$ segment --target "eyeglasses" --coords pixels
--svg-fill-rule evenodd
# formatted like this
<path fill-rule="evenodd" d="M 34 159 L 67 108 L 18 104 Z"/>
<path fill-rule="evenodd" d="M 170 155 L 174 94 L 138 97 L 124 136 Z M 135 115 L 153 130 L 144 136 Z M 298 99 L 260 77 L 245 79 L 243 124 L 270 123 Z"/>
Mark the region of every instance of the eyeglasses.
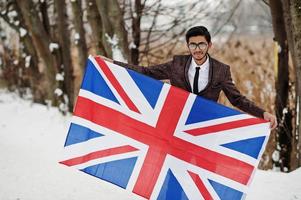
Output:
<path fill-rule="evenodd" d="M 197 49 L 198 46 L 200 50 L 205 50 L 207 48 L 208 44 L 203 42 L 199 42 L 201 43 L 189 43 L 188 47 L 190 48 L 188 49 L 195 50 Z"/>

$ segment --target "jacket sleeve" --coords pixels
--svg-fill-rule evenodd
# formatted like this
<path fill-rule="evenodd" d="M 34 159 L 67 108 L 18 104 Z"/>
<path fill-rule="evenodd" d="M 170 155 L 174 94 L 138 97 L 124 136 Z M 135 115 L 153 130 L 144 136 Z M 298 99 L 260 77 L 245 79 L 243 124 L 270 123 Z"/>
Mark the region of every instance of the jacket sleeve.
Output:
<path fill-rule="evenodd" d="M 130 69 L 143 74 L 151 77 L 155 79 L 160 80 L 169 79 L 170 77 L 171 66 L 173 61 L 157 65 L 147 67 L 135 65 L 133 65 L 117 61 L 114 61 L 114 65 L 115 64 L 119 65 L 128 69 Z"/>
<path fill-rule="evenodd" d="M 231 103 L 231 104 L 245 112 L 257 117 L 263 118 L 263 114 L 265 111 L 257 106 L 251 101 L 241 94 L 234 84 L 231 75 L 230 68 L 231 67 L 227 66 L 225 77 L 225 79 L 223 83 L 223 90 L 225 94 Z"/>

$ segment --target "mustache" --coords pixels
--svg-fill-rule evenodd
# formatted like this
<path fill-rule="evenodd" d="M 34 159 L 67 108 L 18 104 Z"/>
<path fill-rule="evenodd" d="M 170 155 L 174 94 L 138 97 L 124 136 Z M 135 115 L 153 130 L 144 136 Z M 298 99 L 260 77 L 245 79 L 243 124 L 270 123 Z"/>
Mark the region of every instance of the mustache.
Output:
<path fill-rule="evenodd" d="M 206 52 L 202 51 L 198 51 L 196 52 L 192 53 L 194 54 L 204 54 Z"/>

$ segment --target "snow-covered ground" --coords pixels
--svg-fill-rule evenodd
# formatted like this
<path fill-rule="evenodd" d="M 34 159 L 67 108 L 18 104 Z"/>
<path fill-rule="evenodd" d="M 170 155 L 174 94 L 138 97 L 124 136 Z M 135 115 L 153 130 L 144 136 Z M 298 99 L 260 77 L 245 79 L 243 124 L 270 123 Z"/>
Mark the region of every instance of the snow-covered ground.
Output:
<path fill-rule="evenodd" d="M 63 116 L 58 112 L 56 108 L 48 108 L 45 106 L 30 103 L 30 101 L 23 100 L 17 97 L 17 95 L 0 90 L 0 200 L 50 200 L 54 199 L 59 200 L 79 200 L 83 199 L 96 200 L 120 200 L 127 199 L 136 200 L 143 199 L 116 186 L 100 180 L 81 172 L 62 165 L 58 164 L 63 148 L 67 131 L 70 116 Z M 292 200 L 301 199 L 301 168 L 288 174 L 269 171 L 257 171 L 250 192 L 247 197 L 247 200 Z"/>

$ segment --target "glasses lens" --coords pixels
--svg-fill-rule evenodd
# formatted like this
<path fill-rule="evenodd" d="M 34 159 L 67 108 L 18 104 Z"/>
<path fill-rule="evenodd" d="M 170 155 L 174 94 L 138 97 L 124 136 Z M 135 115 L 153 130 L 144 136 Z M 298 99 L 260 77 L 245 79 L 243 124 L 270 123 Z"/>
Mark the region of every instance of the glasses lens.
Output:
<path fill-rule="evenodd" d="M 199 43 L 198 45 L 201 50 L 205 50 L 207 46 L 207 44 L 203 43 Z"/>
<path fill-rule="evenodd" d="M 197 44 L 193 43 L 190 43 L 189 46 L 190 49 L 196 49 L 197 48 Z"/>

